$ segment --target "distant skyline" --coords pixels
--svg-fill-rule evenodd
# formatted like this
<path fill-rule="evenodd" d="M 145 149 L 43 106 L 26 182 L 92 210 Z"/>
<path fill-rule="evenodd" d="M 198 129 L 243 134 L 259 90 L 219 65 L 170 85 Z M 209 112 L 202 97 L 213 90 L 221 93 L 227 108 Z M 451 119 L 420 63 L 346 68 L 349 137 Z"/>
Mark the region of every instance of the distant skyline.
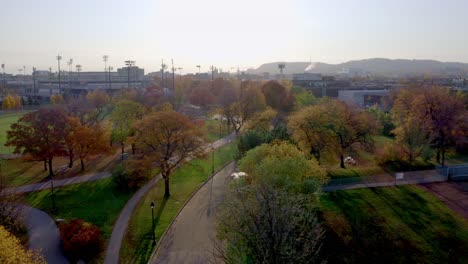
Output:
<path fill-rule="evenodd" d="M 268 0 L 157 0 L 90 0 L 74 1 L 52 0 L 0 0 L 0 64 L 5 63 L 7 72 L 17 74 L 24 64 L 29 75 L 33 66 L 41 70 L 52 69 L 57 70 L 56 54 L 63 56 L 61 68 L 68 71 L 66 61 L 73 57 L 74 64 L 82 64 L 82 71 L 103 71 L 102 55 L 109 55 L 108 65 L 112 65 L 114 69 L 124 66 L 124 61 L 130 59 L 147 72 L 159 71 L 162 58 L 170 68 L 170 62 L 173 57 L 176 68 L 183 67 L 183 73 L 199 71 L 195 65 L 202 65 L 202 71 L 207 71 L 212 64 L 226 71 L 257 67 L 263 63 L 279 61 L 305 61 L 335 63 L 368 58 L 411 59 L 430 59 L 442 61 L 468 62 L 468 19 L 466 15 L 468 0 L 292 0 L 288 1 Z"/>

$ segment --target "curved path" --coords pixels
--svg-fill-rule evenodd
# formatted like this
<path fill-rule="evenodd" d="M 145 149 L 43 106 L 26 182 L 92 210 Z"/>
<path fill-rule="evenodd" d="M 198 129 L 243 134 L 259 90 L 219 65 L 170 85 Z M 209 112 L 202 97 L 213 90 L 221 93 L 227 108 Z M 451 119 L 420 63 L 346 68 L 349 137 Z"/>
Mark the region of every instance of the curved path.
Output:
<path fill-rule="evenodd" d="M 29 242 L 28 243 L 28 248 L 40 252 L 45 258 L 48 263 L 59 264 L 68 262 L 67 258 L 64 256 L 60 246 L 60 234 L 55 222 L 48 214 L 41 210 L 24 205 L 18 206 L 21 211 L 20 216 L 27 229 Z"/>
<path fill-rule="evenodd" d="M 216 217 L 217 209 L 224 199 L 226 186 L 230 179 L 230 175 L 235 169 L 235 162 L 232 162 L 216 174 L 199 189 L 185 206 L 169 228 L 167 232 L 160 242 L 160 245 L 157 251 L 153 256 L 149 263 L 162 263 L 166 264 L 193 263 L 210 263 L 214 262 L 216 237 Z"/>
<path fill-rule="evenodd" d="M 163 177 L 159 174 L 148 183 L 137 191 L 127 203 L 120 213 L 119 217 L 115 223 L 109 242 L 106 252 L 105 257 L 104 263 L 109 264 L 113 264 L 118 263 L 119 259 L 119 254 L 122 242 L 123 237 L 128 226 L 129 221 L 132 214 L 141 198 L 146 195 L 146 193 L 152 189 L 158 181 L 159 182 Z M 219 140 L 218 140 L 212 144 L 212 147 L 216 149 L 225 145 L 232 141 L 235 137 L 235 134 L 231 134 Z"/>
<path fill-rule="evenodd" d="M 74 184 L 92 181 L 101 180 L 99 179 L 109 178 L 112 174 L 109 172 L 98 172 L 100 173 L 89 174 L 81 176 L 77 176 L 64 179 L 56 180 L 53 181 L 54 188 Z M 0 195 L 11 194 L 20 194 L 30 192 L 38 191 L 51 188 L 51 185 L 49 181 L 39 183 L 15 187 L 8 188 L 1 192 Z"/>

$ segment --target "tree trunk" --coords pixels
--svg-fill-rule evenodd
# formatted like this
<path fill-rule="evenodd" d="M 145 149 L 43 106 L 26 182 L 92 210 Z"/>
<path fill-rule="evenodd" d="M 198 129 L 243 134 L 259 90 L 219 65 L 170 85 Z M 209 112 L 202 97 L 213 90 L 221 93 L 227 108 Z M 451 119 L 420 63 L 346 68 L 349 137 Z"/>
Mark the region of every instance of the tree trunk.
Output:
<path fill-rule="evenodd" d="M 47 171 L 47 161 L 45 158 L 44 163 L 44 171 Z"/>
<path fill-rule="evenodd" d="M 343 154 L 340 154 L 340 167 L 344 169 L 347 167 L 345 167 L 344 158 Z"/>
<path fill-rule="evenodd" d="M 124 154 L 124 143 L 125 142 L 121 141 L 121 154 Z"/>
<path fill-rule="evenodd" d="M 48 161 L 49 169 L 49 177 L 53 177 L 54 176 L 52 163 L 52 159 L 51 157 Z"/>
<path fill-rule="evenodd" d="M 81 167 L 81 171 L 84 171 L 85 170 L 84 163 L 83 159 L 81 158 L 80 157 Z"/>
<path fill-rule="evenodd" d="M 170 190 L 169 181 L 169 177 L 164 177 L 165 185 L 165 192 L 164 197 L 166 198 L 170 197 Z"/>
<path fill-rule="evenodd" d="M 441 153 L 442 158 L 441 163 L 442 166 L 445 166 L 445 150 L 446 149 L 442 148 Z"/>
<path fill-rule="evenodd" d="M 71 168 L 73 167 L 73 159 L 74 157 L 73 150 L 69 150 L 69 163 L 68 167 Z"/>
<path fill-rule="evenodd" d="M 440 161 L 440 148 L 438 148 L 436 154 L 436 160 L 438 163 L 442 163 Z"/>
<path fill-rule="evenodd" d="M 136 151 L 135 144 L 133 143 L 131 144 L 132 150 L 132 154 L 135 155 L 135 149 Z"/>

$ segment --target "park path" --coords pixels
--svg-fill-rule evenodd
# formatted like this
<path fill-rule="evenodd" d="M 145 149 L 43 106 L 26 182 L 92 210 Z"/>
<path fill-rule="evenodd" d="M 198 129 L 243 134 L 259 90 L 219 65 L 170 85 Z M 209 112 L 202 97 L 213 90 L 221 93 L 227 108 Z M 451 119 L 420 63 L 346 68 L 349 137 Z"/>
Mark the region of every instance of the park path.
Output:
<path fill-rule="evenodd" d="M 77 176 L 64 179 L 56 180 L 53 181 L 54 188 L 56 187 L 60 187 L 68 185 L 81 183 L 86 182 L 94 181 L 107 178 L 111 176 L 111 172 L 100 172 L 98 173 L 89 174 L 81 176 Z M 49 189 L 51 188 L 51 183 L 49 181 L 39 183 L 15 187 L 8 188 L 1 192 L 0 195 L 11 194 L 19 194 Z"/>
<path fill-rule="evenodd" d="M 216 229 L 216 213 L 225 196 L 225 189 L 230 179 L 230 175 L 235 169 L 235 162 L 231 162 L 225 167 L 217 173 L 196 192 L 183 208 L 173 222 L 160 242 L 159 248 L 148 263 L 181 264 L 188 263 L 193 264 L 212 263 L 215 257 Z"/>
<path fill-rule="evenodd" d="M 408 173 L 404 173 L 409 175 L 404 177 L 406 178 L 400 180 L 390 179 L 380 180 L 376 182 L 374 181 L 373 177 L 363 177 L 366 178 L 370 178 L 372 181 L 366 182 L 349 183 L 337 184 L 329 184 L 321 188 L 323 191 L 328 192 L 340 190 L 360 189 L 365 188 L 382 187 L 417 184 L 429 183 L 440 182 L 444 182 L 448 180 L 447 176 L 440 175 L 436 170 L 426 170 L 424 171 L 415 171 Z M 345 181 L 347 179 L 342 179 Z"/>
<path fill-rule="evenodd" d="M 123 238 L 125 234 L 130 219 L 138 203 L 163 177 L 159 174 L 144 186 L 138 190 L 126 204 L 120 213 L 119 217 L 115 223 L 108 245 L 105 256 L 104 264 L 114 264 L 118 263 L 119 259 L 119 254 Z M 231 142 L 235 138 L 235 134 L 231 134 L 212 143 L 210 146 L 216 149 L 221 147 Z"/>
<path fill-rule="evenodd" d="M 46 212 L 24 205 L 20 205 L 18 209 L 21 211 L 20 216 L 27 230 L 28 236 L 28 248 L 39 252 L 44 256 L 47 263 L 60 264 L 65 263 L 69 263 L 67 259 L 63 254 L 60 244 L 60 234 L 54 219 L 49 216 Z"/>
<path fill-rule="evenodd" d="M 450 208 L 455 211 L 461 215 L 466 219 L 468 219 L 468 182 L 440 182 L 438 183 L 428 183 L 419 185 L 424 189 L 432 193 L 443 202 Z"/>

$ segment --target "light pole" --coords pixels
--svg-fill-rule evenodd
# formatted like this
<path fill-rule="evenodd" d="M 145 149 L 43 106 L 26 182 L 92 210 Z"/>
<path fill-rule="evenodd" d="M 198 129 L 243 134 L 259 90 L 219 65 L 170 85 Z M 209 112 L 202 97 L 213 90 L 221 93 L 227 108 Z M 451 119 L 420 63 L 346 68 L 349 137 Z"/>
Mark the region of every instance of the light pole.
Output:
<path fill-rule="evenodd" d="M 198 73 L 200 74 L 201 65 L 197 65 L 196 67 L 198 68 L 199 72 Z"/>
<path fill-rule="evenodd" d="M 107 65 L 108 57 L 110 56 L 106 55 L 103 55 L 103 59 L 105 66 L 105 77 L 106 89 L 107 87 Z"/>
<path fill-rule="evenodd" d="M 77 76 L 78 74 L 77 78 L 78 86 L 80 86 L 80 73 L 82 69 L 82 66 L 80 65 L 76 65 L 75 68 L 76 66 Z"/>
<path fill-rule="evenodd" d="M 60 62 L 62 58 L 62 56 L 58 55 L 57 54 L 57 58 L 56 56 L 58 63 L 58 82 L 59 94 L 62 94 L 61 85 L 61 77 Z"/>
<path fill-rule="evenodd" d="M 153 200 L 150 204 L 151 209 L 152 213 L 152 236 L 153 244 L 156 244 L 155 234 L 154 219 L 154 208 L 155 204 Z"/>
<path fill-rule="evenodd" d="M 128 74 L 128 88 L 130 88 L 130 71 L 131 67 L 135 64 L 135 61 L 130 60 L 126 60 L 128 61 L 125 61 L 125 65 L 127 66 Z"/>
<path fill-rule="evenodd" d="M 179 67 L 178 69 L 180 73 L 179 72 L 180 75 L 179 77 L 181 81 L 182 77 L 182 72 L 183 68 Z"/>
<path fill-rule="evenodd" d="M 37 102 L 36 86 L 36 69 L 35 67 L 31 68 L 33 69 L 32 75 L 33 81 L 33 90 L 34 104 L 38 103 Z"/>
<path fill-rule="evenodd" d="M 73 60 L 71 57 L 70 59 L 67 63 L 69 67 L 69 75 L 68 80 L 69 78 L 69 86 L 68 88 L 71 92 L 72 84 L 72 70 Z"/>
<path fill-rule="evenodd" d="M 5 64 L 1 64 L 1 66 L 3 73 L 3 95 L 7 94 L 6 93 L 6 83 L 5 68 Z"/>
<path fill-rule="evenodd" d="M 212 155 L 212 174 L 214 174 L 214 154 L 215 150 L 213 144 L 211 145 Z"/>
<path fill-rule="evenodd" d="M 51 184 L 51 188 L 52 196 L 51 194 L 52 204 L 52 208 L 53 212 L 56 212 L 55 197 L 54 189 L 53 180 L 53 176 L 49 176 L 49 179 Z"/>

